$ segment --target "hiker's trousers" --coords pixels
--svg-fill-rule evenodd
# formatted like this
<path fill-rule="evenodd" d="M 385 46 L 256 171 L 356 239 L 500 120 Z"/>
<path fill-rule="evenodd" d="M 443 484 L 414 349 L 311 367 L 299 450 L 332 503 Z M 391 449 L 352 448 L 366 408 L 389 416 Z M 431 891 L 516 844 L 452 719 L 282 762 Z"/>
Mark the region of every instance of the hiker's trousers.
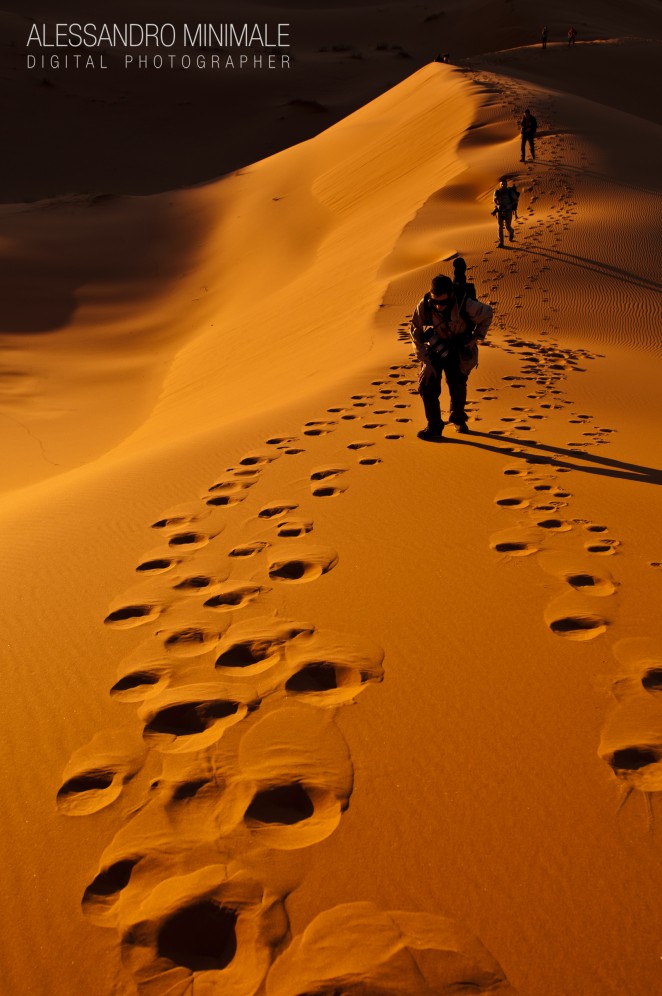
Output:
<path fill-rule="evenodd" d="M 442 359 L 435 357 L 433 361 L 435 374 L 424 381 L 422 373 L 419 382 L 419 393 L 423 401 L 428 426 L 434 430 L 441 430 L 444 424 L 441 414 L 440 403 L 442 372 L 445 376 L 450 396 L 451 408 L 449 420 L 456 424 L 465 423 L 468 419 L 465 409 L 466 403 L 468 374 L 463 374 L 459 367 L 460 358 L 458 352 L 454 351 Z"/>
<path fill-rule="evenodd" d="M 527 143 L 528 143 L 532 160 L 535 159 L 534 140 L 534 135 L 530 133 L 523 133 L 521 139 L 521 159 L 524 160 L 525 158 L 525 151 Z"/>
<path fill-rule="evenodd" d="M 512 226 L 512 222 L 513 210 L 503 210 L 499 209 L 497 213 L 499 233 L 499 240 L 502 245 L 504 238 L 503 234 L 504 224 L 510 236 L 514 236 L 514 230 Z"/>

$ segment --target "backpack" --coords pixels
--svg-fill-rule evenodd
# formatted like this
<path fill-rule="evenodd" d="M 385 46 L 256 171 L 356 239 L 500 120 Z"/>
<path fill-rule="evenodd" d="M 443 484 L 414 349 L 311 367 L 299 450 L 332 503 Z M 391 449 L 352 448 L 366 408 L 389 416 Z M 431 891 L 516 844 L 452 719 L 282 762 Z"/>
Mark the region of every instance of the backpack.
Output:
<path fill-rule="evenodd" d="M 471 333 L 475 330 L 476 324 L 469 316 L 466 311 L 466 299 L 472 296 L 469 292 L 469 288 L 473 288 L 474 294 L 473 298 L 475 301 L 475 288 L 473 284 L 459 284 L 453 283 L 454 290 L 463 290 L 465 293 L 461 300 L 459 293 L 456 297 L 458 304 L 460 316 L 466 327 L 466 332 Z M 428 291 L 424 296 L 424 325 L 433 325 L 432 314 L 430 304 L 430 295 Z"/>

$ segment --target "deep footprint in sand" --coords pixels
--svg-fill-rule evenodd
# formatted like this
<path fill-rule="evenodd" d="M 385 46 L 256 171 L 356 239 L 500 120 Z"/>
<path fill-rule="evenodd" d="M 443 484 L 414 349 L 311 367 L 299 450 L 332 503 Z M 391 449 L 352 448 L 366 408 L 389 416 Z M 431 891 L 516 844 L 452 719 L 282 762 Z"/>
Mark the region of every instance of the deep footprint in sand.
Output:
<path fill-rule="evenodd" d="M 248 559 L 253 557 L 264 550 L 269 544 L 263 541 L 258 541 L 237 546 L 230 550 L 228 556 L 234 558 Z"/>
<path fill-rule="evenodd" d="M 529 499 L 523 496 L 506 493 L 499 496 L 495 499 L 495 503 L 501 507 L 505 508 L 522 509 L 529 507 L 530 503 Z"/>
<path fill-rule="evenodd" d="M 579 613 L 557 617 L 548 622 L 550 630 L 556 635 L 575 641 L 585 641 L 590 640 L 605 633 L 607 629 L 607 621 L 600 616 L 589 613 Z"/>
<path fill-rule="evenodd" d="M 270 590 L 263 586 L 249 583 L 227 582 L 217 587 L 217 591 L 203 603 L 205 607 L 227 611 L 240 609 L 253 602 L 264 592 Z"/>
<path fill-rule="evenodd" d="M 338 556 L 336 552 L 329 548 L 297 544 L 296 554 L 292 552 L 291 546 L 280 546 L 270 549 L 268 574 L 271 579 L 287 583 L 299 583 L 313 581 L 332 570 L 338 562 Z"/>
<path fill-rule="evenodd" d="M 310 478 L 311 482 L 323 481 L 325 480 L 332 479 L 347 472 L 347 468 L 327 468 L 315 471 L 311 473 Z"/>
<path fill-rule="evenodd" d="M 114 802 L 120 795 L 125 783 L 131 780 L 143 764 L 145 757 L 144 747 L 135 745 L 125 730 L 103 732 L 96 735 L 88 745 L 76 751 L 64 771 L 62 784 L 57 794 L 56 800 L 59 811 L 70 816 L 82 816 L 97 812 Z"/>
<path fill-rule="evenodd" d="M 146 623 L 151 621 L 159 616 L 162 610 L 159 605 L 147 603 L 137 604 L 125 605 L 110 612 L 104 620 L 105 623 L 116 628 L 132 628 Z"/>
<path fill-rule="evenodd" d="M 313 522 L 301 519 L 288 519 L 278 524 L 278 536 L 284 538 L 297 538 L 311 532 L 313 528 Z"/>
<path fill-rule="evenodd" d="M 320 420 L 306 423 L 304 430 L 304 435 L 311 436 L 318 436 L 327 434 L 333 431 L 337 423 L 333 421 L 326 421 Z"/>
<path fill-rule="evenodd" d="M 170 558 L 153 558 L 145 561 L 136 567 L 137 572 L 152 574 L 160 574 L 169 571 L 175 567 L 180 561 Z"/>
<path fill-rule="evenodd" d="M 283 503 L 266 506 L 258 512 L 258 518 L 268 519 L 281 517 L 294 510 L 298 507 L 296 503 Z"/>
<path fill-rule="evenodd" d="M 332 497 L 340 495 L 347 491 L 347 487 L 327 485 L 319 485 L 314 487 L 313 487 L 311 492 L 313 497 Z"/>
<path fill-rule="evenodd" d="M 209 536 L 205 534 L 196 532 L 185 532 L 178 533 L 170 537 L 168 544 L 171 547 L 185 547 L 188 549 L 198 549 L 208 544 L 210 540 Z"/>

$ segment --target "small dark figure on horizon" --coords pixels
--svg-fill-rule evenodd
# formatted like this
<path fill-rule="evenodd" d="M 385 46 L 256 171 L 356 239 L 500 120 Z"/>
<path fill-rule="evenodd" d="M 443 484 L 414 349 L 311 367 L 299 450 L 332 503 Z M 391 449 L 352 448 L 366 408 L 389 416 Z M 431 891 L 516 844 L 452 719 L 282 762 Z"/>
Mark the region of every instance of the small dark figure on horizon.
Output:
<path fill-rule="evenodd" d="M 569 27 L 568 34 L 568 46 L 574 46 L 576 37 L 577 36 L 577 32 L 573 25 Z"/>
<path fill-rule="evenodd" d="M 546 49 L 547 46 L 548 30 L 546 26 L 542 28 L 541 35 L 541 44 L 543 49 Z"/>
<path fill-rule="evenodd" d="M 449 420 L 457 426 L 459 432 L 468 433 L 466 402 L 468 374 L 478 363 L 478 342 L 483 341 L 494 315 L 490 306 L 472 299 L 446 275 L 436 275 L 432 281 L 430 290 L 418 304 L 412 317 L 410 332 L 421 367 L 419 383 L 419 393 L 423 402 L 428 425 L 416 434 L 424 441 L 441 440 L 444 426 L 440 405 L 441 383 L 444 373 L 450 396 L 451 408 Z"/>
<path fill-rule="evenodd" d="M 526 144 L 528 143 L 532 160 L 535 160 L 535 151 L 534 144 L 537 127 L 537 119 L 531 114 L 529 109 L 527 108 L 520 123 L 521 135 L 521 161 L 525 162 L 525 154 Z"/>

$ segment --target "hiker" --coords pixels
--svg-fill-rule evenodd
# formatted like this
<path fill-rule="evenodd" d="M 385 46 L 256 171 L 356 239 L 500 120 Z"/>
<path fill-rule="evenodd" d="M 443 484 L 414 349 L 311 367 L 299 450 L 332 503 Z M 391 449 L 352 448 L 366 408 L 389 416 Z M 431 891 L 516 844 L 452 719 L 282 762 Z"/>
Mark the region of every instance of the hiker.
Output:
<path fill-rule="evenodd" d="M 534 141 L 537 129 L 537 119 L 531 114 L 529 109 L 527 108 L 520 123 L 521 135 L 521 161 L 525 162 L 525 154 L 526 144 L 528 143 L 530 150 L 532 160 L 535 160 L 535 156 Z"/>
<path fill-rule="evenodd" d="M 441 440 L 444 426 L 440 406 L 441 382 L 443 372 L 449 390 L 451 406 L 449 421 L 455 424 L 459 432 L 468 433 L 466 406 L 467 381 L 469 373 L 478 363 L 478 343 L 484 339 L 493 317 L 493 312 L 489 305 L 476 301 L 455 287 L 451 278 L 445 275 L 437 275 L 432 280 L 430 290 L 417 305 L 411 320 L 410 333 L 421 368 L 419 383 L 419 393 L 423 401 L 428 426 L 417 433 L 418 437 L 425 441 Z"/>
<path fill-rule="evenodd" d="M 577 34 L 576 30 L 573 25 L 569 27 L 568 34 L 568 46 L 575 46 L 575 41 Z"/>
<path fill-rule="evenodd" d="M 453 281 L 454 291 L 457 298 L 461 295 L 465 295 L 477 301 L 475 286 L 473 282 L 467 282 L 466 276 L 467 266 L 466 262 L 463 257 L 458 257 L 453 260 L 453 271 L 454 269 Z"/>
<path fill-rule="evenodd" d="M 501 177 L 500 185 L 494 192 L 493 198 L 495 206 L 492 214 L 497 216 L 498 222 L 499 246 L 503 248 L 504 244 L 504 224 L 508 232 L 510 241 L 514 240 L 514 230 L 512 226 L 513 212 L 516 215 L 519 198 L 519 192 L 516 186 L 509 187 L 507 177 Z"/>
<path fill-rule="evenodd" d="M 546 26 L 542 28 L 541 35 L 541 39 L 542 49 L 546 49 L 547 46 L 548 30 Z"/>

